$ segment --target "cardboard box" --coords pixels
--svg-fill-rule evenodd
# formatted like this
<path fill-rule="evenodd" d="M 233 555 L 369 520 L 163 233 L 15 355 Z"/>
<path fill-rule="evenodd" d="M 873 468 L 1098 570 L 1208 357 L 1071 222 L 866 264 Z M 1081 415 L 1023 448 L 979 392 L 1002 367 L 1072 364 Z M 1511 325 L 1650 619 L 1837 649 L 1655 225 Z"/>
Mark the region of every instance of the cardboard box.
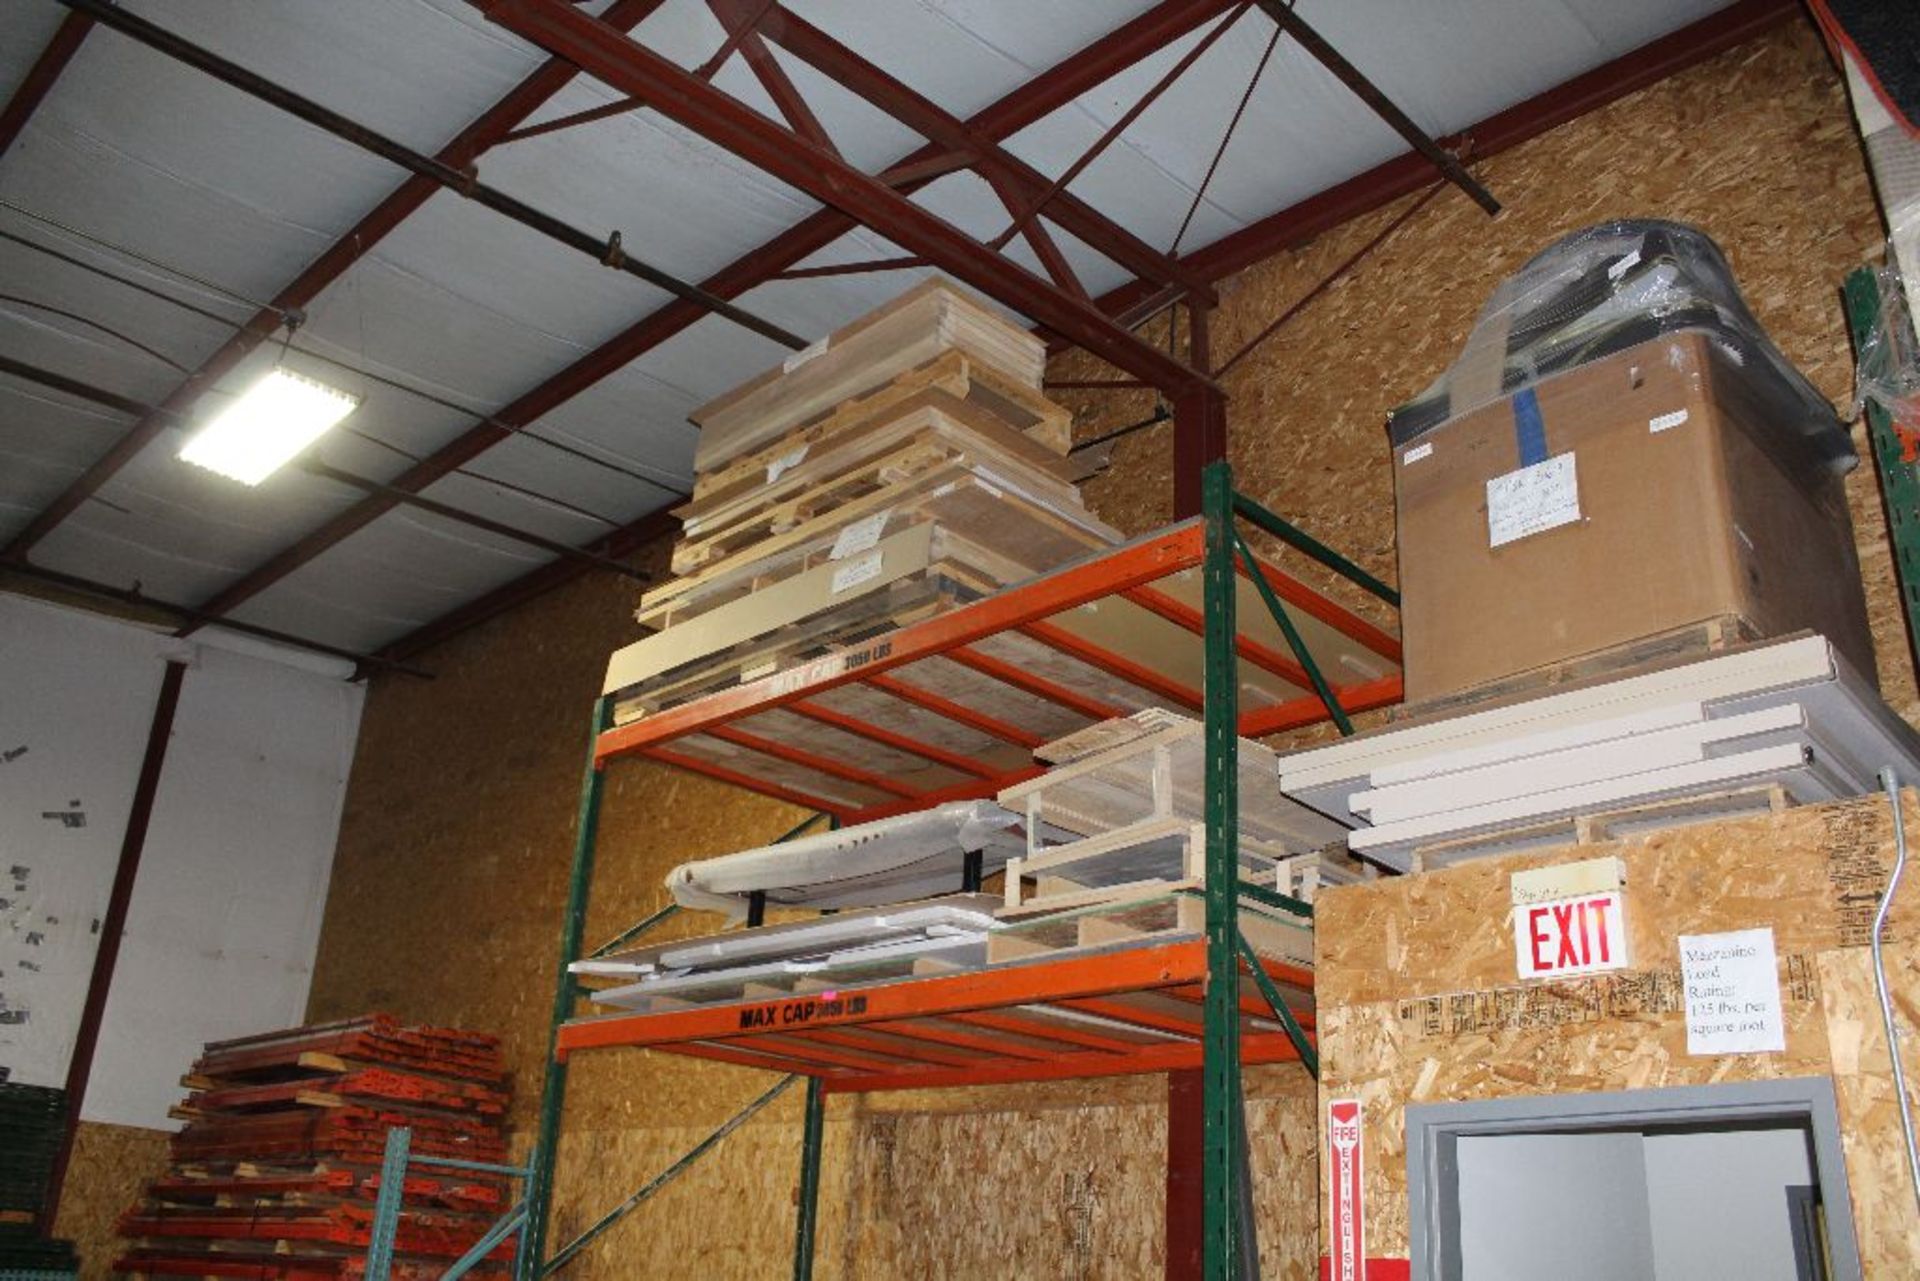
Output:
<path fill-rule="evenodd" d="M 1789 402 L 1765 396 L 1711 337 L 1679 332 L 1574 369 L 1454 419 L 1394 450 L 1407 701 L 1426 701 L 1718 617 L 1736 616 L 1762 638 L 1810 629 L 1828 637 L 1858 672 L 1872 680 L 1875 665 L 1842 479 L 1815 457 Z"/>

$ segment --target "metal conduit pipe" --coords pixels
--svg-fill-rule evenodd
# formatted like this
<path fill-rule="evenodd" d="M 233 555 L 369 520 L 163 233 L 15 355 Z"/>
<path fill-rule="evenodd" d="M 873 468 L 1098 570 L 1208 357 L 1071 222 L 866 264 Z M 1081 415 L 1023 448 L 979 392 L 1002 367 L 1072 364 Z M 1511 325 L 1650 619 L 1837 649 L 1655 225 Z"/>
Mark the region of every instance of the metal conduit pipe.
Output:
<path fill-rule="evenodd" d="M 1891 807 L 1896 856 L 1889 882 L 1875 913 L 1871 941 L 1871 953 L 1877 991 L 1890 1057 L 1895 1099 L 1899 1108 L 1905 1142 L 1909 1176 L 1916 1203 L 1916 1209 L 1920 1209 L 1920 1148 L 1917 1144 L 1911 1106 L 1908 1100 L 1899 1036 L 1882 953 L 1882 932 L 1907 861 L 1907 845 L 1899 782 L 1892 766 L 1881 769 L 1879 777 Z"/>

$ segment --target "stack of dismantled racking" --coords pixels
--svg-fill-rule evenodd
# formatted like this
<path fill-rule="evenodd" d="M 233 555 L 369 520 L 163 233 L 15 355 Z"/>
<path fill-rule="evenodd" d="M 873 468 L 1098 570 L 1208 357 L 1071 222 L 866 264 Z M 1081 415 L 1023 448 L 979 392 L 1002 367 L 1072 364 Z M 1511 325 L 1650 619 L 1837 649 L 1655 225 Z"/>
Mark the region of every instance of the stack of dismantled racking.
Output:
<path fill-rule="evenodd" d="M 187 1124 L 171 1141 L 172 1167 L 119 1222 L 129 1246 L 113 1266 L 119 1272 L 142 1276 L 232 1277 L 266 1281 L 317 1281 L 363 1275 L 388 1129 L 410 1126 L 414 1153 L 497 1164 L 505 1161 L 506 1078 L 497 1038 L 467 1031 L 407 1025 L 390 1016 L 377 1015 L 208 1044 L 183 1083 L 192 1091 L 174 1113 Z M 406 1175 L 406 1207 L 396 1235 L 394 1278 L 435 1277 L 477 1242 L 508 1204 L 510 1191 L 498 1177 L 449 1172 Z M 505 1277 L 511 1261 L 511 1244 L 501 1246 L 475 1274 Z"/>
<path fill-rule="evenodd" d="M 1120 541 L 1118 533 L 1086 511 L 1074 482 L 1080 474 L 1068 457 L 1072 414 L 1041 393 L 1045 347 L 1036 337 L 936 278 L 692 414 L 701 429 L 692 499 L 675 511 L 683 526 L 670 563 L 677 577 L 644 594 L 636 618 L 657 632 L 615 653 L 605 685 L 622 722 L 797 664 L 809 657 L 948 609 Z"/>
<path fill-rule="evenodd" d="M 0 1082 L 0 1277 L 42 1281 L 75 1276 L 79 1267 L 71 1242 L 43 1237 L 38 1228 L 67 1118 L 67 1095 L 63 1089 Z"/>

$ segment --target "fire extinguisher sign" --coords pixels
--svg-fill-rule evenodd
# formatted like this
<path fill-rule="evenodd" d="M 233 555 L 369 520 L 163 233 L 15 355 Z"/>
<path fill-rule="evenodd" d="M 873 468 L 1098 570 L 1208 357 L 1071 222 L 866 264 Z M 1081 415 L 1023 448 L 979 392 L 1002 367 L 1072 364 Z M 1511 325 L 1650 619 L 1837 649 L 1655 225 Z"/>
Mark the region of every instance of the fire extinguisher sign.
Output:
<path fill-rule="evenodd" d="M 1328 1168 L 1330 1172 L 1330 1222 L 1331 1228 L 1330 1281 L 1366 1281 L 1364 1238 L 1362 1118 L 1361 1102 L 1357 1099 L 1331 1100 L 1327 1106 Z"/>

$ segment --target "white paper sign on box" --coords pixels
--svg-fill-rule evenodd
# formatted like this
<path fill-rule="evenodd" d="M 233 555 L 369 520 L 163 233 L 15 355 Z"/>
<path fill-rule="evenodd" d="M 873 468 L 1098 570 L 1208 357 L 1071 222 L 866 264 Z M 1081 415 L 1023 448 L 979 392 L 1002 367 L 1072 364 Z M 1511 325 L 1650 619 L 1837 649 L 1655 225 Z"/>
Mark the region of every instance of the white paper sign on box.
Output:
<path fill-rule="evenodd" d="M 870 549 L 878 544 L 890 515 L 890 507 L 851 523 L 840 530 L 829 552 L 829 560 L 842 560 Z"/>
<path fill-rule="evenodd" d="M 1575 455 L 1568 452 L 1486 481 L 1490 547 L 1498 547 L 1581 519 Z"/>
<path fill-rule="evenodd" d="M 834 573 L 830 585 L 830 594 L 839 594 L 879 576 L 883 570 L 884 552 L 876 550 L 847 561 Z"/>
<path fill-rule="evenodd" d="M 1695 1056 L 1784 1051 L 1785 1045 L 1773 930 L 1765 927 L 1717 934 L 1678 937 L 1686 997 L 1688 1053 Z"/>

